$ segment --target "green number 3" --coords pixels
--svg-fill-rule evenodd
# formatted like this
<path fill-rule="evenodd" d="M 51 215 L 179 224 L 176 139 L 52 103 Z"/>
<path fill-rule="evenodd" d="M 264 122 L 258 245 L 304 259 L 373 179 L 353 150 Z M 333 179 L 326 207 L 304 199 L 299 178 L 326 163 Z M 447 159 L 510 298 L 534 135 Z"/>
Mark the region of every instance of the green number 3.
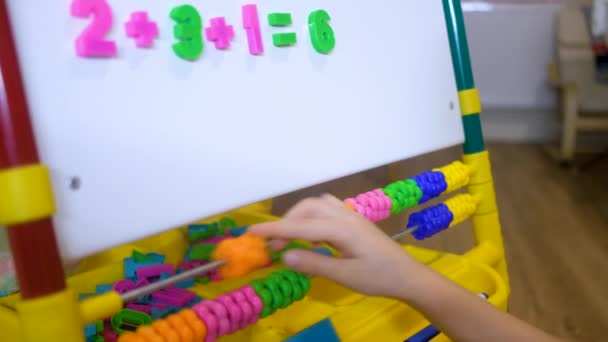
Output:
<path fill-rule="evenodd" d="M 324 10 L 318 10 L 311 13 L 308 20 L 309 24 L 309 28 L 312 44 L 314 48 L 318 53 L 327 54 L 333 50 L 335 46 L 335 38 L 333 29 L 328 23 L 331 19 L 328 13 Z"/>
<path fill-rule="evenodd" d="M 195 60 L 201 55 L 204 49 L 204 44 L 202 36 L 202 22 L 201 17 L 197 9 L 190 5 L 182 5 L 172 9 L 169 16 L 177 23 L 174 27 L 174 37 L 180 41 L 172 45 L 174 53 L 179 57 L 186 60 Z"/>

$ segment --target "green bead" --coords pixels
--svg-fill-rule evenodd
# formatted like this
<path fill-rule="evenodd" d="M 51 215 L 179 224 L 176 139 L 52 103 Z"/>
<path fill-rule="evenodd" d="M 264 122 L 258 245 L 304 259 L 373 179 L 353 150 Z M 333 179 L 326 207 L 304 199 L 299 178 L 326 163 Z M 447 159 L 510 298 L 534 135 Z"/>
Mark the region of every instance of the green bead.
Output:
<path fill-rule="evenodd" d="M 272 295 L 269 290 L 265 288 L 265 283 L 261 280 L 257 280 L 249 284 L 254 290 L 258 296 L 262 301 L 263 305 L 263 309 L 261 313 L 261 317 L 264 318 L 271 314 L 275 311 L 272 306 Z"/>
<path fill-rule="evenodd" d="M 272 39 L 273 37 L 273 42 L 274 46 L 280 47 L 291 46 L 296 44 L 297 42 L 297 37 L 296 33 L 292 32 L 291 33 L 287 33 L 273 34 Z"/>
<path fill-rule="evenodd" d="M 270 26 L 277 27 L 284 27 L 292 25 L 292 17 L 290 13 L 270 13 L 268 16 L 268 22 Z"/>
<path fill-rule="evenodd" d="M 293 294 L 291 285 L 288 280 L 283 277 L 280 273 L 273 273 L 269 278 L 277 284 L 283 296 L 283 300 L 281 308 L 285 308 L 290 305 L 293 301 L 292 293 Z"/>
<path fill-rule="evenodd" d="M 211 257 L 217 246 L 212 244 L 202 244 L 193 246 L 189 254 L 190 259 L 193 260 L 203 261 L 207 261 L 211 260 Z"/>
<path fill-rule="evenodd" d="M 271 304 L 273 309 L 276 310 L 280 308 L 283 308 L 284 302 L 284 297 L 280 290 L 275 282 L 270 279 L 265 279 L 264 282 L 265 287 L 269 290 L 272 295 L 272 304 Z"/>
<path fill-rule="evenodd" d="M 302 273 L 298 272 L 295 272 L 296 275 L 304 293 L 304 297 L 309 291 L 311 286 L 310 284 L 310 281 L 307 276 Z"/>
<path fill-rule="evenodd" d="M 292 271 L 286 269 L 280 271 L 281 275 L 290 283 L 292 290 L 292 297 L 294 301 L 296 301 L 301 300 L 304 296 L 304 292 L 303 292 L 298 279 L 295 273 Z"/>

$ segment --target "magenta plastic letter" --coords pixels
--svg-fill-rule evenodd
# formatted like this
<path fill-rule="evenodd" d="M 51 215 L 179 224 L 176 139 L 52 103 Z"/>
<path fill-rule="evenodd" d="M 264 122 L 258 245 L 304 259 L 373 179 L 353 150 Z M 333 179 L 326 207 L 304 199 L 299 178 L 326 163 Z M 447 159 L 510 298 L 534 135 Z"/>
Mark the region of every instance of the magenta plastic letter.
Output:
<path fill-rule="evenodd" d="M 77 55 L 83 57 L 111 57 L 117 55 L 117 48 L 114 41 L 104 40 L 106 34 L 111 30 L 113 18 L 111 8 L 105 0 L 73 0 L 71 4 L 71 13 L 73 17 L 87 18 L 92 14 L 94 18 L 92 21 L 77 38 L 75 44 Z"/>
<path fill-rule="evenodd" d="M 257 9 L 257 5 L 252 4 L 242 6 L 243 26 L 247 33 L 248 44 L 249 46 L 249 50 L 252 55 L 259 55 L 263 54 L 264 50 L 263 42 L 260 29 L 259 18 Z"/>

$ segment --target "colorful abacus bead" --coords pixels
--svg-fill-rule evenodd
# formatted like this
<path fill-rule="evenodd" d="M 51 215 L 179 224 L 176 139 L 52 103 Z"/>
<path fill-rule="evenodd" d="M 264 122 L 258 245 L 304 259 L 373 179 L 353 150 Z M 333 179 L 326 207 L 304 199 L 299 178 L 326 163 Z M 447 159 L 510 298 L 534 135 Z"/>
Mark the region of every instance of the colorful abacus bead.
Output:
<path fill-rule="evenodd" d="M 454 217 L 447 205 L 443 203 L 427 208 L 419 212 L 410 215 L 407 227 L 418 227 L 416 231 L 413 234 L 416 239 L 421 240 L 431 237 L 449 227 Z"/>
<path fill-rule="evenodd" d="M 472 195 L 468 194 L 461 194 L 449 199 L 445 201 L 445 204 L 449 209 L 452 213 L 454 217 L 449 227 L 451 227 L 460 223 L 463 222 L 474 214 L 477 208 L 478 202 Z"/>
<path fill-rule="evenodd" d="M 257 269 L 261 268 L 269 263 L 271 259 L 266 247 L 266 242 L 262 238 L 254 236 L 250 234 L 246 234 L 236 238 L 230 238 L 220 242 L 212 255 L 212 260 L 224 260 L 226 263 L 218 269 L 218 273 L 222 279 L 228 279 L 243 276 Z"/>
<path fill-rule="evenodd" d="M 422 195 L 422 191 L 418 185 L 413 180 L 409 179 L 408 180 L 395 182 L 382 189 L 382 190 L 391 200 L 392 204 L 390 212 L 392 214 L 397 214 L 408 208 L 411 208 L 417 205 Z"/>
<path fill-rule="evenodd" d="M 445 176 L 445 180 L 447 184 L 447 188 L 445 193 L 450 193 L 463 187 L 467 185 L 470 181 L 471 170 L 469 166 L 466 165 L 459 161 L 456 161 L 448 165 L 434 170 L 440 172 Z"/>
<path fill-rule="evenodd" d="M 443 173 L 438 171 L 428 171 L 411 178 L 414 182 L 418 185 L 422 192 L 422 196 L 417 204 L 422 204 L 430 200 L 439 196 L 447 190 L 447 183 L 445 177 Z"/>

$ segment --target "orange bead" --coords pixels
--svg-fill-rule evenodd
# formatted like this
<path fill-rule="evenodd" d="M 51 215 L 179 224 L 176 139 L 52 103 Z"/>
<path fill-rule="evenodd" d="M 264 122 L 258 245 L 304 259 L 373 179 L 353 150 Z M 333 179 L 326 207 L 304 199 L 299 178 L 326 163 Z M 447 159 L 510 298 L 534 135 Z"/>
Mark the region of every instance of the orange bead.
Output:
<path fill-rule="evenodd" d="M 218 270 L 220 276 L 224 279 L 236 278 L 247 274 L 268 264 L 271 260 L 266 247 L 266 243 L 264 239 L 250 234 L 245 234 L 240 237 L 231 239 L 227 239 L 220 242 L 212 255 L 212 260 L 223 260 L 227 262 Z"/>
<path fill-rule="evenodd" d="M 202 341 L 207 335 L 207 329 L 204 323 L 192 309 L 184 309 L 179 312 L 180 317 L 181 317 L 185 320 L 192 330 L 194 334 L 195 341 Z"/>
<path fill-rule="evenodd" d="M 147 342 L 145 338 L 142 337 L 135 333 L 131 332 L 127 332 L 119 336 L 118 340 L 116 341 L 121 342 Z"/>
<path fill-rule="evenodd" d="M 181 317 L 177 314 L 173 314 L 166 318 L 166 321 L 171 325 L 175 332 L 179 335 L 182 342 L 194 342 L 194 334 L 188 323 Z"/>
<path fill-rule="evenodd" d="M 142 337 L 146 342 L 164 342 L 164 339 L 150 326 L 142 326 L 137 329 L 137 335 Z"/>
<path fill-rule="evenodd" d="M 157 334 L 163 338 L 165 342 L 180 342 L 180 338 L 177 332 L 173 329 L 169 323 L 164 320 L 156 320 L 152 325 Z"/>

